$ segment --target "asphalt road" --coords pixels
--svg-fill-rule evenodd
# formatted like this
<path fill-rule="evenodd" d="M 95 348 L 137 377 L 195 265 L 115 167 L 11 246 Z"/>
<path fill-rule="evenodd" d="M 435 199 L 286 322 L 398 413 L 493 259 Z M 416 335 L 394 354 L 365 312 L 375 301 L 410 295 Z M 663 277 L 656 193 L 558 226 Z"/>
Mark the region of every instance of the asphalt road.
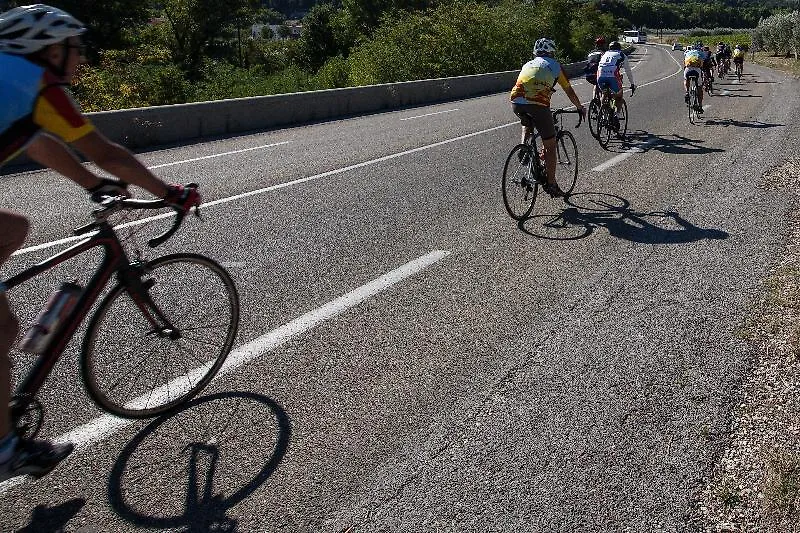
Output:
<path fill-rule="evenodd" d="M 502 165 L 520 134 L 504 94 L 212 141 L 140 154 L 165 181 L 199 182 L 208 203 L 203 221 L 191 221 L 156 254 L 184 251 L 205 253 L 226 265 L 241 292 L 242 322 L 237 342 L 240 364 L 215 380 L 196 403 L 175 415 L 153 421 L 110 423 L 87 397 L 78 375 L 79 334 L 55 368 L 40 397 L 46 408 L 45 437 L 78 436 L 80 447 L 62 466 L 41 481 L 25 479 L 0 484 L 1 531 L 128 531 L 141 529 L 207 531 L 684 531 L 690 500 L 721 450 L 740 382 L 748 375 L 752 355 L 741 334 L 762 292 L 761 283 L 784 250 L 792 191 L 764 187 L 760 175 L 795 153 L 800 139 L 800 80 L 748 64 L 742 83 L 721 82 L 700 125 L 690 125 L 683 102 L 677 53 L 647 45 L 633 55 L 638 92 L 629 98 L 631 141 L 601 150 L 584 125 L 575 131 L 580 156 L 578 185 L 568 203 L 541 197 L 530 220 L 520 227 L 504 213 L 499 186 Z M 1 176 L 0 206 L 30 215 L 33 226 L 26 247 L 2 272 L 5 278 L 63 248 L 71 229 L 86 222 L 90 206 L 80 189 L 48 171 Z M 59 281 L 84 276 L 94 262 L 78 260 L 9 293 L 23 321 L 30 320 Z M 26 369 L 31 357 L 14 353 L 17 371 Z M 586 102 L 591 90 L 581 81 L 575 89 Z M 569 105 L 559 90 L 552 107 Z"/>

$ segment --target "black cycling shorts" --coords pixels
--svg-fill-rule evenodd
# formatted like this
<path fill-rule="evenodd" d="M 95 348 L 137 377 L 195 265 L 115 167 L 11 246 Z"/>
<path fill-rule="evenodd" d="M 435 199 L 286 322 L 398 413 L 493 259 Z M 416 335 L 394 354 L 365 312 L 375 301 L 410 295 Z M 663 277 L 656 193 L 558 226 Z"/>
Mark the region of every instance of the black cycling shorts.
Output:
<path fill-rule="evenodd" d="M 552 115 L 549 107 L 532 104 L 520 104 L 512 103 L 512 111 L 519 117 L 523 126 L 531 127 L 534 126 L 541 136 L 542 140 L 546 140 L 554 138 L 556 133 Z"/>

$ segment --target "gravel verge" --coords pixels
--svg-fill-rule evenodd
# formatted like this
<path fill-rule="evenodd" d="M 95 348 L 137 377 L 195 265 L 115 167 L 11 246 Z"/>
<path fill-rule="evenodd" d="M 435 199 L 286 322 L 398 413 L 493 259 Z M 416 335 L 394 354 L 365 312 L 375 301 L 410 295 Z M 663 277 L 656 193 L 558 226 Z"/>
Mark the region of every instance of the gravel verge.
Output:
<path fill-rule="evenodd" d="M 764 175 L 764 187 L 779 188 L 792 196 L 789 244 L 780 265 L 765 283 L 764 295 L 740 333 L 752 344 L 755 357 L 752 373 L 742 387 L 738 404 L 734 408 L 727 446 L 693 503 L 690 520 L 691 528 L 697 531 L 720 533 L 747 532 L 800 532 L 800 211 L 800 197 L 797 193 L 800 182 L 800 158 L 792 158 Z"/>

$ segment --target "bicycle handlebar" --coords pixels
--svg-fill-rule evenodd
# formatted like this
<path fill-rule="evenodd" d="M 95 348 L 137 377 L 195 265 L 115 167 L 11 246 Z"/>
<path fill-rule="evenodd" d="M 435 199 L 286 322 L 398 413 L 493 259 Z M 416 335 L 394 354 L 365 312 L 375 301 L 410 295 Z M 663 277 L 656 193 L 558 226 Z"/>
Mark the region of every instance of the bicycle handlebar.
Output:
<path fill-rule="evenodd" d="M 579 119 L 576 128 L 579 128 L 583 121 L 584 117 L 577 108 L 572 110 L 568 110 L 564 108 L 552 112 L 553 119 L 556 120 L 559 115 L 564 114 L 579 114 Z"/>
<path fill-rule="evenodd" d="M 100 223 L 105 222 L 110 215 L 122 210 L 155 210 L 169 207 L 175 211 L 175 219 L 172 225 L 160 235 L 148 240 L 148 244 L 151 248 L 155 248 L 170 238 L 180 227 L 188 211 L 183 210 L 176 206 L 169 203 L 162 199 L 156 200 L 146 200 L 132 199 L 121 196 L 108 197 L 103 200 L 100 208 L 93 210 L 92 215 L 96 220 L 73 231 L 74 235 L 78 236 L 88 233 L 97 227 Z M 195 215 L 199 217 L 199 209 L 195 206 L 194 211 Z"/>

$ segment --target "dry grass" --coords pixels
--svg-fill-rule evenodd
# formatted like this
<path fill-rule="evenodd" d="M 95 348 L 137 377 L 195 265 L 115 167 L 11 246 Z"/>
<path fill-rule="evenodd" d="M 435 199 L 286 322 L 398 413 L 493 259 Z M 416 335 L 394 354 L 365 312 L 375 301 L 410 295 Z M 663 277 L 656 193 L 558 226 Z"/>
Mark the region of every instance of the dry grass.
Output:
<path fill-rule="evenodd" d="M 696 531 L 708 533 L 754 532 L 763 533 L 800 533 L 800 218 L 797 214 L 800 199 L 796 195 L 789 225 L 791 236 L 782 264 L 766 282 L 762 300 L 740 333 L 752 344 L 757 356 L 752 374 L 743 385 L 738 403 L 734 410 L 729 443 L 710 478 L 696 496 L 690 519 Z M 800 158 L 792 158 L 763 175 L 763 186 L 795 193 L 800 183 Z"/>
<path fill-rule="evenodd" d="M 796 76 L 800 76 L 800 61 L 795 60 L 793 57 L 773 56 L 764 52 L 757 52 L 753 61 L 757 64 L 779 70 L 788 72 Z M 752 59 L 752 55 L 748 55 L 748 59 Z"/>
<path fill-rule="evenodd" d="M 772 521 L 779 523 L 787 521 L 793 522 L 800 519 L 800 454 L 783 451 L 771 452 L 767 460 L 765 477 L 762 487 L 765 511 Z"/>

